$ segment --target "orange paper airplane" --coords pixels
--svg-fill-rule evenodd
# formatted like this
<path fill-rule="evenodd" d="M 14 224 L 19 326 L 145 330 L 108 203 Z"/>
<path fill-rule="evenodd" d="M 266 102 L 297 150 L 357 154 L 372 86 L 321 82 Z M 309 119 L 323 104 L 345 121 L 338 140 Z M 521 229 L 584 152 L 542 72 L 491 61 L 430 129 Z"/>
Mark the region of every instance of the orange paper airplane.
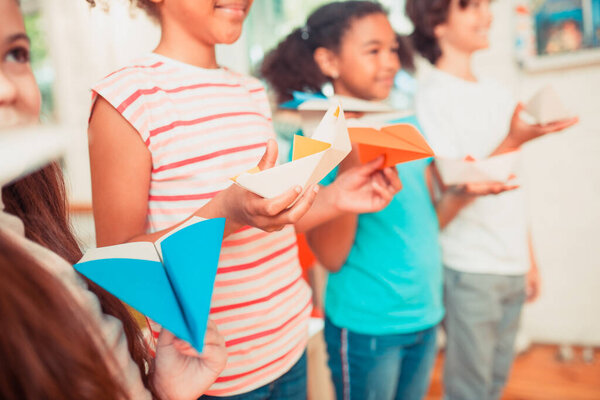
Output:
<path fill-rule="evenodd" d="M 386 125 L 380 127 L 370 126 L 356 126 L 348 128 L 350 138 L 352 143 L 358 144 L 359 154 L 361 162 L 365 163 L 375 159 L 381 155 L 385 156 L 384 168 L 401 163 L 434 156 L 434 152 L 414 125 L 406 123 L 398 123 L 400 124 Z"/>

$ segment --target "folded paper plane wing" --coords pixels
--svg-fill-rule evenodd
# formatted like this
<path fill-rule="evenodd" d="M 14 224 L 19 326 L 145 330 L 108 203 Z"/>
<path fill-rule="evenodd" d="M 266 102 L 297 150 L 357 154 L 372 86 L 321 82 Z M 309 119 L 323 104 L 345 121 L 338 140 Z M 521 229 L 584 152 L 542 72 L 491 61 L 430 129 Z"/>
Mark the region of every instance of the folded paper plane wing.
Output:
<path fill-rule="evenodd" d="M 453 185 L 478 182 L 507 182 L 514 174 L 520 158 L 520 151 L 513 151 L 484 159 L 469 161 L 437 157 L 435 160 L 436 166 L 445 185 Z"/>
<path fill-rule="evenodd" d="M 384 167 L 392 166 L 401 163 L 429 157 L 435 155 L 433 151 L 415 126 L 407 123 L 398 124 L 383 126 L 352 126 L 348 128 L 351 142 L 358 144 L 360 160 L 364 163 L 368 162 L 382 155 L 385 155 L 385 160 Z"/>
<path fill-rule="evenodd" d="M 573 114 L 565 107 L 558 94 L 551 85 L 547 85 L 536 93 L 525 106 L 525 111 L 535 118 L 536 122 L 540 124 L 546 124 L 566 119 L 573 117 Z"/>
<path fill-rule="evenodd" d="M 301 118 L 301 126 L 305 136 L 311 137 L 314 131 L 322 117 L 323 112 L 339 104 L 347 112 L 353 112 L 371 114 L 391 114 L 396 111 L 388 104 L 381 102 L 358 99 L 346 96 L 337 95 L 328 97 L 321 94 L 307 93 L 295 91 L 293 94 L 293 99 L 280 105 L 280 108 L 298 110 Z"/>
<path fill-rule="evenodd" d="M 237 176 L 234 180 L 237 184 L 265 198 L 273 198 L 296 186 L 301 186 L 303 191 L 311 185 L 317 183 L 322 179 L 345 158 L 351 150 L 351 145 L 342 109 L 338 104 L 328 110 L 311 138 L 296 136 L 293 143 L 292 156 L 292 161 L 263 171 L 251 170 Z"/>
<path fill-rule="evenodd" d="M 217 218 L 190 224 L 162 238 L 159 245 L 148 242 L 138 242 L 99 248 L 89 250 L 75 267 L 76 270 L 121 300 L 158 323 L 178 337 L 189 342 L 197 351 L 202 351 L 208 319 L 213 288 L 223 235 L 225 219 Z M 160 246 L 159 252 L 156 246 Z"/>

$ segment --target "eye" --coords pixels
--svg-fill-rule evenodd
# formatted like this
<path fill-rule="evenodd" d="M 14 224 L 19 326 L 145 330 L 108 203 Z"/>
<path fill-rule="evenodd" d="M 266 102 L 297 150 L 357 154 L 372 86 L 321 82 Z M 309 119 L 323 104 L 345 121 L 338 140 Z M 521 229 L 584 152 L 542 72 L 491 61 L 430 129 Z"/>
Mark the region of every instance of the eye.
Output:
<path fill-rule="evenodd" d="M 21 46 L 10 49 L 5 56 L 5 61 L 10 62 L 14 62 L 18 63 L 25 64 L 30 62 L 30 53 L 28 48 Z"/>
<path fill-rule="evenodd" d="M 377 55 L 379 53 L 379 49 L 377 48 L 372 48 L 367 51 L 368 54 L 373 55 Z"/>

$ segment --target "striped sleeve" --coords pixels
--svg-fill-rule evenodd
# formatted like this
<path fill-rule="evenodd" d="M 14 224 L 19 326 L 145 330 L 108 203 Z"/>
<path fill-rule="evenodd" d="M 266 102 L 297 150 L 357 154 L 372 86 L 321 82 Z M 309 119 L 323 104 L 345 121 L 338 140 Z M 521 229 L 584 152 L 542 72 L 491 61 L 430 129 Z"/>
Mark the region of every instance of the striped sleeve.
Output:
<path fill-rule="evenodd" d="M 152 63 L 141 60 L 139 62 L 116 71 L 106 77 L 92 88 L 92 109 L 99 96 L 103 98 L 117 110 L 135 129 L 140 135 L 146 146 L 149 146 L 150 140 L 150 129 L 152 121 L 152 110 L 146 106 L 145 99 L 146 96 L 159 93 L 162 90 L 153 83 L 153 72 L 164 65 L 160 62 L 156 62 Z"/>

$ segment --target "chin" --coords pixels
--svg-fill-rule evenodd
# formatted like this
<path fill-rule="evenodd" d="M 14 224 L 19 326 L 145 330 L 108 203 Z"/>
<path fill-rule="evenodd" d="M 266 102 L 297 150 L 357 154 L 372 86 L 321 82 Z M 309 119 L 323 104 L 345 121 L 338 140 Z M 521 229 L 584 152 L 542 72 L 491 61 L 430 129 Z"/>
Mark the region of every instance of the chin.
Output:
<path fill-rule="evenodd" d="M 238 28 L 229 30 L 230 31 L 220 33 L 217 37 L 218 37 L 217 43 L 222 44 L 231 44 L 235 43 L 240 37 L 242 32 L 241 26 L 238 30 Z"/>

